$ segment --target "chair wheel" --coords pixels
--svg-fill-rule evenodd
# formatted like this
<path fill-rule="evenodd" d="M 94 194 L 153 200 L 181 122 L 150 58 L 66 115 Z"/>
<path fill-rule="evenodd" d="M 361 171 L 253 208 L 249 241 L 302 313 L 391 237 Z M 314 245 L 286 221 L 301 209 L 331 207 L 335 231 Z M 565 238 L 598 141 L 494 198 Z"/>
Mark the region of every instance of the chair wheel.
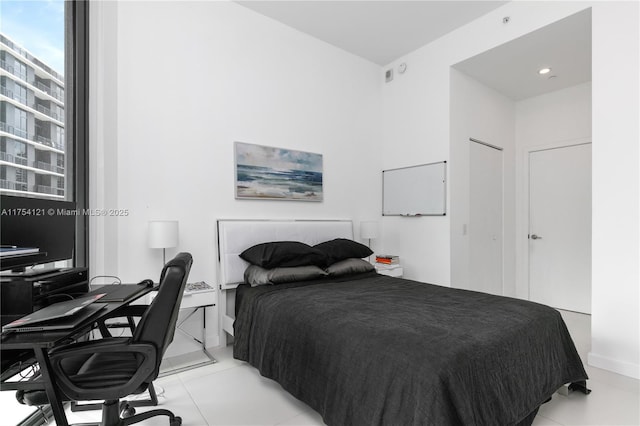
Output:
<path fill-rule="evenodd" d="M 120 414 L 122 418 L 125 418 L 132 417 L 136 412 L 135 408 L 131 406 L 128 404 L 126 404 L 122 409 Z"/>
<path fill-rule="evenodd" d="M 170 422 L 170 426 L 181 426 L 182 422 L 182 421 L 181 417 L 177 416 L 172 420 Z"/>

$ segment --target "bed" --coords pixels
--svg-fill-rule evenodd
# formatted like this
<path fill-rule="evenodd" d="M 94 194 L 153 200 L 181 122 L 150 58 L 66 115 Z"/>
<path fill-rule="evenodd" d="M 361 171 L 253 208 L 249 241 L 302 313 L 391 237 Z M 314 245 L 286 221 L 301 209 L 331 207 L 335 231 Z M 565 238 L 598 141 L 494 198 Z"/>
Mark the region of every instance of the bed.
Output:
<path fill-rule="evenodd" d="M 560 387 L 568 383 L 586 392 L 587 375 L 560 314 L 552 308 L 531 302 L 379 275 L 373 271 L 354 270 L 349 273 L 263 285 L 240 284 L 249 265 L 238 254 L 256 244 L 278 241 L 298 241 L 313 246 L 324 241 L 353 238 L 350 221 L 218 221 L 221 283 L 228 288 L 236 287 L 233 328 L 234 356 L 255 366 L 262 375 L 278 382 L 284 389 L 319 412 L 328 425 L 530 425 L 539 407 Z"/>

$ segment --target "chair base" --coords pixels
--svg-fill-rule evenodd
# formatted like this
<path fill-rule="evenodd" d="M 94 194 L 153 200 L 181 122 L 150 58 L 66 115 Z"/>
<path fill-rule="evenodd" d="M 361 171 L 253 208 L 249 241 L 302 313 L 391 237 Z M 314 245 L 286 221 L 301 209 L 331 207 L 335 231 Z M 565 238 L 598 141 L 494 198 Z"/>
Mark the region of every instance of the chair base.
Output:
<path fill-rule="evenodd" d="M 125 408 L 123 404 L 127 404 L 131 407 L 157 406 L 158 404 L 157 394 L 153 385 L 153 383 L 148 385 L 149 398 L 143 400 L 121 401 L 120 413 Z M 71 401 L 71 411 L 75 412 L 97 410 L 102 409 L 103 404 L 102 402 L 88 403 L 84 403 L 82 404 L 75 401 Z"/>
<path fill-rule="evenodd" d="M 102 421 L 100 426 L 124 426 L 131 425 L 155 416 L 164 415 L 169 417 L 169 426 L 180 426 L 182 422 L 181 418 L 174 415 L 171 411 L 164 409 L 156 409 L 124 418 L 120 418 L 120 403 L 117 399 L 103 402 Z"/>
<path fill-rule="evenodd" d="M 126 426 L 137 423 L 152 417 L 163 415 L 169 417 L 169 426 L 179 426 L 183 423 L 181 417 L 175 415 L 171 411 L 164 409 L 156 409 L 124 418 L 120 417 L 121 405 L 120 400 L 111 400 L 103 402 L 102 406 L 102 419 L 100 423 L 89 423 L 75 424 L 72 426 Z"/>
<path fill-rule="evenodd" d="M 134 416 L 121 419 L 122 423 L 118 423 L 118 426 L 122 425 L 123 426 L 134 424 L 152 417 L 164 415 L 169 417 L 169 426 L 179 426 L 182 424 L 182 420 L 180 416 L 175 416 L 171 411 L 164 409 L 155 409 L 150 411 L 134 415 Z"/>

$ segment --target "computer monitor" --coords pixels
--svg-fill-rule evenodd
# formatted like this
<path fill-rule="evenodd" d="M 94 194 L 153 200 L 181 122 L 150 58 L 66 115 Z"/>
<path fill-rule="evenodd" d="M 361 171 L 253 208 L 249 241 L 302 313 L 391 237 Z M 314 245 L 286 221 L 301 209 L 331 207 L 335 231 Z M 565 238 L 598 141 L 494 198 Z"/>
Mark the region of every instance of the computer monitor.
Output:
<path fill-rule="evenodd" d="M 32 198 L 2 194 L 0 198 L 0 242 L 2 246 L 32 248 L 37 248 L 41 251 L 37 254 L 13 255 L 1 255 L 0 260 L 0 270 L 9 270 L 20 271 L 29 266 L 63 260 L 72 259 L 74 254 L 75 240 L 76 210 L 75 203 L 61 200 Z"/>

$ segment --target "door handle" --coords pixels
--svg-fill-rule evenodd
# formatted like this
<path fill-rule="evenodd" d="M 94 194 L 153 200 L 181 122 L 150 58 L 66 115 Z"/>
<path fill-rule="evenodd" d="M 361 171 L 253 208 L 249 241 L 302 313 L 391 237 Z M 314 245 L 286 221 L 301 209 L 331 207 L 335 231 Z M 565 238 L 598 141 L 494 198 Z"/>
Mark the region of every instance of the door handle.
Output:
<path fill-rule="evenodd" d="M 542 237 L 535 234 L 532 234 L 530 238 L 534 240 L 541 239 L 542 239 Z"/>

